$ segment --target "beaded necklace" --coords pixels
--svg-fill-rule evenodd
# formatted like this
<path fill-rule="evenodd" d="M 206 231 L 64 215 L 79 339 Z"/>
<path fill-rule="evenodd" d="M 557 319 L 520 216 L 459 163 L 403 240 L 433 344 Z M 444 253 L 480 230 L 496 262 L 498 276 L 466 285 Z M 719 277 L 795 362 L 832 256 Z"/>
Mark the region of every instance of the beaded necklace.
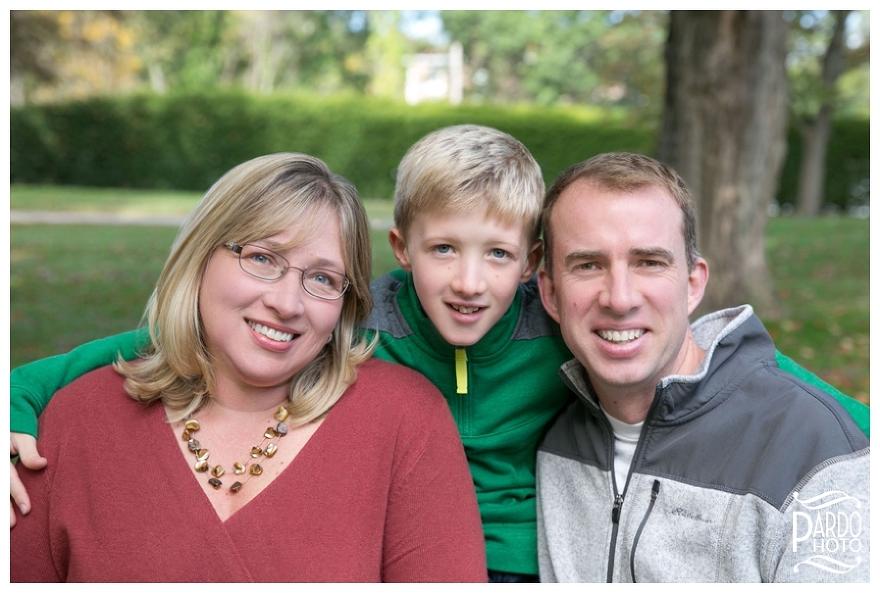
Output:
<path fill-rule="evenodd" d="M 278 447 L 273 441 L 263 448 L 264 442 L 285 436 L 289 429 L 285 421 L 289 414 L 285 406 L 280 406 L 273 416 L 279 422 L 274 428 L 270 427 L 264 431 L 262 441 L 256 446 L 252 447 L 248 458 L 244 463 L 238 462 L 233 463 L 233 474 L 238 475 L 248 474 L 244 479 L 244 483 L 252 476 L 262 475 L 263 467 L 255 461 L 262 457 L 271 458 L 276 454 Z M 210 474 L 208 482 L 215 490 L 220 488 L 222 484 L 220 477 L 226 473 L 223 467 L 219 464 L 211 467 L 207 460 L 211 453 L 198 442 L 192 435 L 200 429 L 200 422 L 189 417 L 185 422 L 182 439 L 187 442 L 188 449 L 194 454 L 196 461 L 194 468 L 197 472 Z M 235 494 L 243 487 L 243 481 L 236 481 L 228 489 Z"/>

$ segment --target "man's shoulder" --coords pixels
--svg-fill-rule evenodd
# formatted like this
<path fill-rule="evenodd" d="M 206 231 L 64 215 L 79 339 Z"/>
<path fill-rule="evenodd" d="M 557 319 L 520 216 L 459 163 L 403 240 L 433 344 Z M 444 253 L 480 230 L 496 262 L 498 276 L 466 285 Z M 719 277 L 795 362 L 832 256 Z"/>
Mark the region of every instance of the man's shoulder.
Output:
<path fill-rule="evenodd" d="M 544 308 L 541 300 L 536 277 L 534 277 L 519 286 L 519 292 L 521 297 L 519 315 L 511 340 L 529 340 L 537 338 L 548 337 L 558 339 L 561 343 L 561 332 L 558 324 L 549 316 Z"/>

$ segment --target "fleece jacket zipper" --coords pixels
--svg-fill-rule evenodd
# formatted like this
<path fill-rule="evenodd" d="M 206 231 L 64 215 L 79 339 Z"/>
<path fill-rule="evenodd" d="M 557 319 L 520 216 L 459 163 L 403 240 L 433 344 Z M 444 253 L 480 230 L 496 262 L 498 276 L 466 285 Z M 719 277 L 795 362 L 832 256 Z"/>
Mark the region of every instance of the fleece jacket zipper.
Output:
<path fill-rule="evenodd" d="M 660 481 L 655 479 L 653 483 L 649 505 L 647 510 L 638 528 L 633 541 L 630 558 L 630 565 L 632 582 L 636 583 L 634 562 L 636 549 L 644 527 L 652 511 L 660 490 Z"/>

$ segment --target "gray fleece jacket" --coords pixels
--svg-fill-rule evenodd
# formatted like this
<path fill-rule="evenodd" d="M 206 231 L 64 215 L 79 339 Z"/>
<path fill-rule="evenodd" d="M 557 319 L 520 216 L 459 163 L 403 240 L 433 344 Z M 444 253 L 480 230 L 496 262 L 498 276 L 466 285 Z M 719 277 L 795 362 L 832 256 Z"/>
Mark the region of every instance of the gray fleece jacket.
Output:
<path fill-rule="evenodd" d="M 833 398 L 777 369 L 772 339 L 748 305 L 707 315 L 692 325 L 696 341 L 707 353 L 695 375 L 665 377 L 658 385 L 624 485 L 614 483 L 614 443 L 611 429 L 582 366 L 575 359 L 562 366 L 561 376 L 578 397 L 552 424 L 537 454 L 537 484 L 540 580 L 572 582 L 622 581 L 626 582 L 869 581 L 869 441 Z"/>

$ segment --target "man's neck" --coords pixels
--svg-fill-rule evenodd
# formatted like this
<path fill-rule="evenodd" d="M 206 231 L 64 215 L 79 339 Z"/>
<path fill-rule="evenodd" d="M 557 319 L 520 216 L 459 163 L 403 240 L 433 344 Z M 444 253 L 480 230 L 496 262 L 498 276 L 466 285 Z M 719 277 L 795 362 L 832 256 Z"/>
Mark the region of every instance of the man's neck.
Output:
<path fill-rule="evenodd" d="M 652 389 L 649 393 L 597 393 L 600 404 L 605 412 L 616 419 L 629 424 L 636 424 L 644 421 L 646 418 L 654 397 L 654 392 Z"/>

